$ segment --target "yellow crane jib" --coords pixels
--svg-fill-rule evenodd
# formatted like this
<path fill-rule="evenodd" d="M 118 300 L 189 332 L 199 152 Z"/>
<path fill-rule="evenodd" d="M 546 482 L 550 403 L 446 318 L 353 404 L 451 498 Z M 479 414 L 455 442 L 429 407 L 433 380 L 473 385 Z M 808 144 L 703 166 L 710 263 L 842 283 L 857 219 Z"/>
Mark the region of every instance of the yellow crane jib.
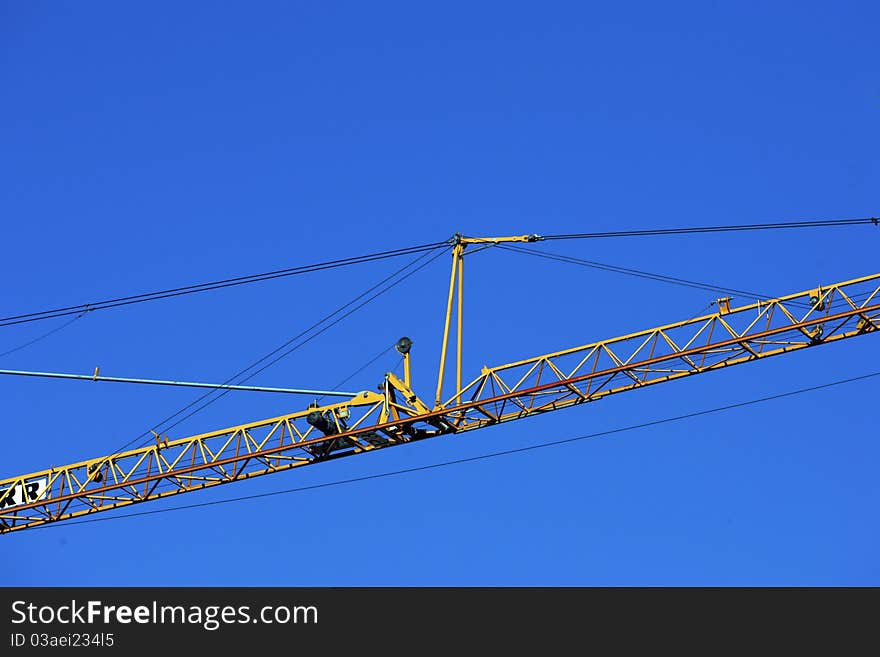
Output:
<path fill-rule="evenodd" d="M 412 339 L 402 338 L 394 345 L 404 359 L 403 380 L 387 372 L 376 392 L 364 391 L 342 401 L 325 405 L 314 404 L 292 413 L 174 440 L 157 434 L 155 444 L 0 480 L 0 531 L 5 533 L 136 504 L 446 434 L 455 434 L 601 399 L 614 394 L 876 332 L 880 324 L 880 274 L 815 287 L 806 291 L 733 308 L 726 298 L 711 314 L 482 369 L 478 376 L 465 383 L 462 378 L 463 259 L 467 245 L 539 240 L 535 235 L 506 238 L 467 238 L 459 235 L 452 247 L 453 259 L 435 399 L 429 405 L 413 391 L 411 369 Z M 455 292 L 457 313 L 456 388 L 444 398 L 443 378 Z"/>

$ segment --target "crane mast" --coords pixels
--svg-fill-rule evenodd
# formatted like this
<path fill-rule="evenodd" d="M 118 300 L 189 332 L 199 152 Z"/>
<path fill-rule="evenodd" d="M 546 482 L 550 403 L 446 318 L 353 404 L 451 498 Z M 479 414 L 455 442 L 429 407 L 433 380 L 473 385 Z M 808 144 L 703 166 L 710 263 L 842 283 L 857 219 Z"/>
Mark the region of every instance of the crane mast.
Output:
<path fill-rule="evenodd" d="M 467 250 L 507 242 L 533 242 L 541 239 L 535 235 L 489 238 L 455 236 L 436 392 L 430 405 L 412 390 L 410 338 L 401 338 L 395 346 L 404 359 L 403 379 L 387 372 L 377 390 L 360 392 L 353 398 L 327 405 L 314 404 L 297 412 L 179 439 L 156 435 L 155 444 L 18 476 L 0 481 L 0 532 L 6 533 L 327 461 L 435 437 L 460 433 L 593 401 L 615 394 L 874 332 L 880 327 L 880 274 L 820 286 L 793 294 L 732 308 L 727 298 L 719 299 L 715 313 L 501 365 L 482 368 L 478 376 L 465 383 L 462 378 L 464 259 Z M 455 387 L 446 397 L 443 393 L 453 308 L 456 313 Z"/>

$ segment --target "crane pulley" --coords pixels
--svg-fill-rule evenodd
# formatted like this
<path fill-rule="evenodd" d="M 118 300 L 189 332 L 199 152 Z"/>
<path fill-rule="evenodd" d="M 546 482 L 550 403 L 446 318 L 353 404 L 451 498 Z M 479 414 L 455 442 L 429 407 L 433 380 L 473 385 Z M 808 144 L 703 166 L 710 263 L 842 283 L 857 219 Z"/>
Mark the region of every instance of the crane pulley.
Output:
<path fill-rule="evenodd" d="M 378 391 L 362 391 L 350 399 L 326 405 L 313 405 L 289 414 L 175 440 L 156 434 L 156 444 L 19 476 L 0 481 L 0 531 L 9 532 L 104 511 L 434 437 L 460 433 L 602 399 L 607 396 L 870 333 L 880 328 L 880 273 L 736 307 L 726 298 L 720 299 L 715 313 L 497 366 L 484 366 L 478 376 L 465 383 L 462 378 L 463 302 L 464 257 L 469 246 L 538 241 L 538 235 L 472 239 L 457 234 L 452 249 L 453 259 L 436 391 L 430 405 L 412 389 L 410 338 L 401 338 L 395 346 L 404 359 L 403 379 L 386 372 Z M 454 305 L 457 313 L 455 388 L 444 398 L 444 380 Z"/>

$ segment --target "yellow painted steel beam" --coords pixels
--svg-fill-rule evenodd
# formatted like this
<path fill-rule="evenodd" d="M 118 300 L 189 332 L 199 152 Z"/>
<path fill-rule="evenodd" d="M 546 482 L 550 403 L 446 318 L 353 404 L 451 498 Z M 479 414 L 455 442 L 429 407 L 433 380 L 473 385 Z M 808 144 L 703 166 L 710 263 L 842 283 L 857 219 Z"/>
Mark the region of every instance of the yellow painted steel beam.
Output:
<path fill-rule="evenodd" d="M 470 237 L 457 234 L 454 239 L 459 243 L 466 245 L 471 244 L 494 244 L 524 242 L 535 242 L 543 239 L 538 235 L 534 234 L 530 235 L 526 235 L 499 237 Z"/>
<path fill-rule="evenodd" d="M 456 394 L 460 393 L 462 384 L 462 361 L 463 339 L 464 283 L 463 284 L 464 266 L 464 250 L 462 249 L 457 258 L 458 274 L 457 307 L 457 340 L 456 363 Z"/>
<path fill-rule="evenodd" d="M 456 328 L 456 396 L 461 392 L 462 378 L 464 291 L 464 258 L 468 244 L 490 246 L 496 244 L 522 242 L 533 242 L 541 240 L 540 236 L 534 234 L 528 235 L 497 237 L 470 237 L 457 233 L 453 238 L 452 266 L 447 301 L 435 398 L 435 408 L 440 408 L 443 396 L 443 388 L 449 344 L 449 333 L 453 309 L 453 301 L 457 300 L 455 306 L 457 315 Z"/>
<path fill-rule="evenodd" d="M 436 436 L 467 431 L 597 400 L 613 394 L 875 332 L 880 328 L 880 273 L 725 311 L 490 368 L 438 407 L 430 408 L 410 390 L 409 384 L 388 373 L 381 393 L 363 392 L 355 399 L 177 440 L 158 438 L 155 445 L 52 468 L 0 481 L 0 531 L 10 532 L 162 498 Z M 325 436 L 312 422 L 324 419 L 333 425 L 335 433 Z M 797 304 L 808 301 L 807 311 Z"/>
<path fill-rule="evenodd" d="M 458 260 L 461 256 L 465 247 L 459 242 L 453 247 L 453 260 L 450 278 L 443 334 L 441 345 L 441 351 L 436 392 L 435 397 L 435 405 L 439 406 L 442 400 L 442 392 L 449 337 L 449 331 L 451 320 L 455 290 L 455 286 L 457 275 L 457 266 Z"/>

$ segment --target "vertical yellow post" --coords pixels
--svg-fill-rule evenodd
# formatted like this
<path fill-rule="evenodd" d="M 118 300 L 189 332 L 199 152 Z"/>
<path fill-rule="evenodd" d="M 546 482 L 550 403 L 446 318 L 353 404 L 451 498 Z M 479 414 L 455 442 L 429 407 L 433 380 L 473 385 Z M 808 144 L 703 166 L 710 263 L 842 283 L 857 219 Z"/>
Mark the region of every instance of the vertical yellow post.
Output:
<path fill-rule="evenodd" d="M 456 380 L 456 395 L 460 394 L 462 387 L 462 350 L 463 346 L 462 342 L 463 338 L 463 276 L 464 246 L 458 256 L 458 275 L 457 308 L 457 357 Z"/>
<path fill-rule="evenodd" d="M 395 345 L 395 349 L 402 355 L 404 366 L 404 383 L 407 388 L 411 390 L 411 356 L 412 340 L 405 336 L 399 339 Z"/>
<path fill-rule="evenodd" d="M 457 292 L 457 338 L 456 361 L 456 397 L 461 394 L 462 388 L 463 326 L 463 265 L 465 250 L 468 244 L 477 244 L 485 247 L 502 243 L 517 242 L 533 242 L 542 239 L 536 235 L 526 235 L 507 237 L 487 237 L 481 238 L 465 237 L 456 232 L 453 253 L 453 259 L 447 301 L 445 322 L 441 347 L 440 363 L 435 400 L 435 409 L 440 407 L 443 402 L 443 386 L 449 341 L 449 334 L 453 305 L 453 299 Z M 456 277 L 459 281 L 456 287 Z"/>
<path fill-rule="evenodd" d="M 459 242 L 455 246 L 453 250 L 453 261 L 449 286 L 446 314 L 444 326 L 444 331 L 441 346 L 441 351 L 439 371 L 435 400 L 435 407 L 439 407 L 442 402 L 442 391 L 444 374 L 452 309 L 453 297 L 455 290 L 455 283 L 458 264 L 458 259 L 462 253 L 463 249 L 463 245 Z"/>
<path fill-rule="evenodd" d="M 407 388 L 411 390 L 412 389 L 411 376 L 411 372 L 410 353 L 406 352 L 403 356 L 404 362 L 404 382 Z"/>

